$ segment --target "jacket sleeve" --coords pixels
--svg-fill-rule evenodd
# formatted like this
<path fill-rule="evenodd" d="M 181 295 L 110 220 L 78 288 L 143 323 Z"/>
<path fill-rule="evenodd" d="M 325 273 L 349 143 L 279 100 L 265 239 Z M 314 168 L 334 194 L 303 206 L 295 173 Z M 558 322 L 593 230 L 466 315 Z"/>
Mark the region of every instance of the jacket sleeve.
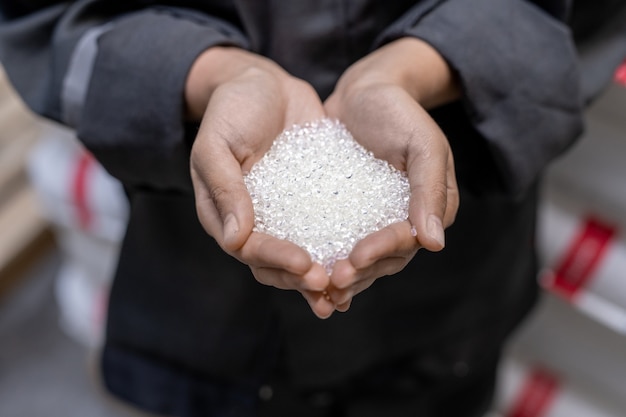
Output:
<path fill-rule="evenodd" d="M 568 1 L 483 0 L 429 0 L 421 2 L 388 28 L 378 40 L 378 45 L 406 36 L 413 36 L 424 40 L 437 49 L 457 74 L 463 89 L 463 106 L 471 124 L 485 140 L 506 194 L 519 195 L 536 181 L 537 177 L 550 161 L 565 150 L 582 132 L 582 102 L 579 90 L 578 58 L 570 32 L 561 20 L 567 13 Z"/>
<path fill-rule="evenodd" d="M 190 190 L 188 161 L 191 141 L 187 137 L 188 130 L 184 118 L 184 83 L 192 63 L 201 52 L 214 45 L 234 45 L 247 48 L 247 41 L 236 27 L 223 20 L 188 9 L 159 5 L 152 2 L 117 2 L 82 0 L 55 4 L 21 15 L 8 13 L 5 6 L 0 27 L 0 58 L 12 82 L 25 101 L 35 112 L 74 128 L 79 138 L 111 174 L 128 186 L 180 190 Z M 139 3 L 152 3 L 149 7 L 139 7 Z"/>

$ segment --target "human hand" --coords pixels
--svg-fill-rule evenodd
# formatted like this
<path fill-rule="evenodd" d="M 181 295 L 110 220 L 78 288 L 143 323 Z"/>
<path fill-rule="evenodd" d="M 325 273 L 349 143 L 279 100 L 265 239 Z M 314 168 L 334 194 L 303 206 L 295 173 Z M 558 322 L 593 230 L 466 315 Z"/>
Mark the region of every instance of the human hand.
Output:
<path fill-rule="evenodd" d="M 459 197 L 455 175 L 453 157 L 446 137 L 424 108 L 433 107 L 458 97 L 458 90 L 448 66 L 434 49 L 420 40 L 405 38 L 389 44 L 358 61 L 344 73 L 333 93 L 324 104 L 327 114 L 342 121 L 358 142 L 373 152 L 376 157 L 388 161 L 397 168 L 408 173 L 411 190 L 409 209 L 409 221 L 394 224 L 368 236 L 356 244 L 348 258 L 337 262 L 331 275 L 331 285 L 328 292 L 338 311 L 346 311 L 355 295 L 369 287 L 379 277 L 396 273 L 404 268 L 420 247 L 439 252 L 444 246 L 444 228 L 453 223 L 459 204 Z"/>
<path fill-rule="evenodd" d="M 218 243 L 222 249 L 250 267 L 258 282 L 282 289 L 297 290 L 303 295 L 316 315 L 322 318 L 330 316 L 335 306 L 326 298 L 324 293 L 330 281 L 323 267 L 312 262 L 306 251 L 292 243 L 253 231 L 254 217 L 252 202 L 243 180 L 243 173 L 264 155 L 274 140 L 287 127 L 323 117 L 325 113 L 319 97 L 310 85 L 289 75 L 275 63 L 259 56 L 239 49 L 215 47 L 205 52 L 192 67 L 186 86 L 186 98 L 189 117 L 203 120 L 192 149 L 190 163 L 198 216 L 203 227 Z"/>

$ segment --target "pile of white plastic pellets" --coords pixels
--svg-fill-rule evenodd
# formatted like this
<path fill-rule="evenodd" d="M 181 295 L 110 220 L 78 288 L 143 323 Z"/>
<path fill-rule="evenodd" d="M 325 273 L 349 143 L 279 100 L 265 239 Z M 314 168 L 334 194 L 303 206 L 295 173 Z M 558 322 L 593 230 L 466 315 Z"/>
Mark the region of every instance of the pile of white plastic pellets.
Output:
<path fill-rule="evenodd" d="M 387 162 L 376 158 L 356 141 L 341 122 L 328 119 L 323 119 L 315 122 L 294 126 L 280 135 L 266 154 L 245 176 L 244 180 L 252 199 L 255 213 L 255 230 L 292 242 L 308 251 L 314 261 L 324 266 L 329 274 L 336 260 L 346 258 L 357 242 L 366 236 L 391 224 L 408 219 L 409 185 L 407 176 Z"/>

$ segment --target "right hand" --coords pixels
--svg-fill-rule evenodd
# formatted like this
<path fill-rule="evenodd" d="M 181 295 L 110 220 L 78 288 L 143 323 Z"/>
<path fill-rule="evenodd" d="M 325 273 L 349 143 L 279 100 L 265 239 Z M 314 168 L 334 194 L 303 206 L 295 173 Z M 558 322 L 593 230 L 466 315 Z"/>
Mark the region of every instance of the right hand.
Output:
<path fill-rule="evenodd" d="M 411 191 L 409 206 L 409 221 L 396 223 L 366 237 L 357 243 L 348 257 L 336 263 L 331 276 L 331 286 L 327 292 L 339 311 L 345 311 L 349 308 L 352 298 L 369 287 L 380 277 L 397 273 L 409 263 L 420 247 L 434 252 L 441 250 L 445 245 L 444 230 L 454 221 L 459 205 L 459 197 L 452 152 L 445 134 L 425 110 L 457 99 L 461 92 L 453 72 L 445 60 L 432 46 L 416 38 L 401 38 L 382 47 L 359 60 L 345 71 L 332 94 L 324 103 L 327 114 L 342 121 L 357 141 L 376 156 L 389 162 L 397 168 L 407 172 Z"/>
<path fill-rule="evenodd" d="M 243 180 L 243 174 L 266 153 L 279 133 L 293 125 L 322 118 L 325 114 L 321 101 L 313 88 L 305 82 L 291 76 L 272 61 L 249 52 L 232 47 L 213 47 L 202 54 L 193 65 L 186 84 L 186 99 L 189 117 L 201 120 L 201 125 L 192 148 L 190 166 L 198 216 L 203 227 L 218 243 L 222 249 L 250 267 L 258 282 L 282 289 L 297 290 L 303 295 L 316 315 L 321 318 L 329 317 L 336 307 L 325 297 L 324 292 L 331 282 L 322 266 L 313 262 L 307 252 L 295 244 L 253 231 L 254 217 L 252 202 Z"/>

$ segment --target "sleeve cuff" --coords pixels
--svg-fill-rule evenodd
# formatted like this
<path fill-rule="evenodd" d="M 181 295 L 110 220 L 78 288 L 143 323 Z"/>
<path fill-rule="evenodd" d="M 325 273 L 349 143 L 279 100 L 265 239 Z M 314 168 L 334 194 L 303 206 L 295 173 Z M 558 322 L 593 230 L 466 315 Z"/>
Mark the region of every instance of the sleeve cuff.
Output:
<path fill-rule="evenodd" d="M 573 42 L 567 28 L 535 5 L 519 0 L 450 0 L 440 2 L 429 10 L 421 13 L 410 12 L 388 29 L 378 41 L 384 43 L 405 36 L 417 37 L 431 44 L 444 58 L 458 75 L 464 91 L 463 100 L 470 122 L 487 142 L 508 193 L 519 194 L 532 185 L 547 163 L 570 145 L 582 132 L 582 107 L 579 89 L 578 62 Z"/>
<path fill-rule="evenodd" d="M 185 139 L 184 100 L 184 85 L 191 66 L 200 53 L 214 45 L 232 45 L 247 48 L 246 39 L 233 27 L 224 22 L 188 11 L 167 9 L 150 9 L 123 18 L 99 38 L 97 56 L 95 60 L 84 105 L 77 128 L 78 135 L 108 171 L 127 185 L 159 188 L 190 189 L 188 160 L 191 144 Z"/>

